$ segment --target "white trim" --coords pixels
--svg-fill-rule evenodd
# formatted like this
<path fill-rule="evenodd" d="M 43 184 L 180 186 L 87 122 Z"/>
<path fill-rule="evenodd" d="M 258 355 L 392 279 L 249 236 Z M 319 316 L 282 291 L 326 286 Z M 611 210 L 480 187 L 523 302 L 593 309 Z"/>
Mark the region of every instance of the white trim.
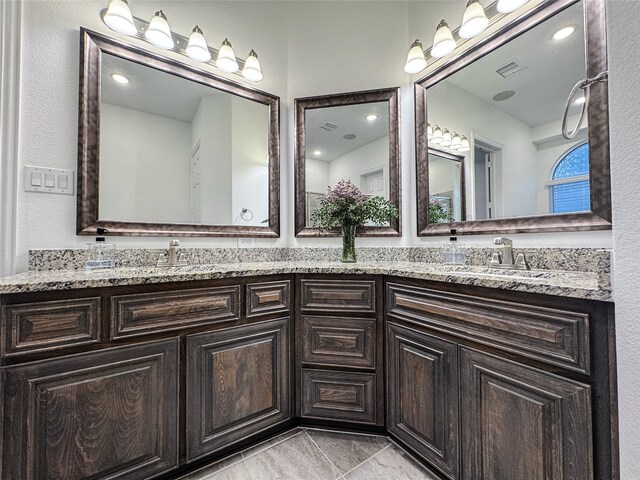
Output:
<path fill-rule="evenodd" d="M 0 276 L 15 274 L 16 262 L 16 216 L 19 141 L 21 62 L 22 1 L 18 0 L 2 1 L 0 27 L 0 140 Z"/>
<path fill-rule="evenodd" d="M 556 185 L 572 183 L 588 180 L 590 179 L 589 175 L 582 175 L 580 176 L 569 177 L 562 179 L 554 180 L 546 182 L 545 185 L 547 187 L 551 187 Z"/>

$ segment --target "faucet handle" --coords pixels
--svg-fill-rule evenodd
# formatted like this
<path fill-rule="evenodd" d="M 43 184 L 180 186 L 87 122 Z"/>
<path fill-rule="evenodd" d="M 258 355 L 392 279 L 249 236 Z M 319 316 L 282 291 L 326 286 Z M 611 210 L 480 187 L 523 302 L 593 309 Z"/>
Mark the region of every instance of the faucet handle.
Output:
<path fill-rule="evenodd" d="M 520 270 L 529 270 L 531 269 L 524 253 L 519 253 L 521 254 L 518 254 L 514 263 L 514 268 Z"/>
<path fill-rule="evenodd" d="M 493 267 L 501 265 L 502 262 L 500 254 L 497 252 L 496 252 L 492 254 L 492 255 L 490 263 L 490 267 Z"/>
<path fill-rule="evenodd" d="M 509 239 L 505 237 L 495 237 L 493 241 L 494 244 L 497 245 L 503 245 L 510 246 L 513 244 L 512 240 Z"/>
<path fill-rule="evenodd" d="M 171 240 L 170 239 L 169 246 L 172 247 L 178 247 L 180 244 L 179 240 L 175 239 Z"/>

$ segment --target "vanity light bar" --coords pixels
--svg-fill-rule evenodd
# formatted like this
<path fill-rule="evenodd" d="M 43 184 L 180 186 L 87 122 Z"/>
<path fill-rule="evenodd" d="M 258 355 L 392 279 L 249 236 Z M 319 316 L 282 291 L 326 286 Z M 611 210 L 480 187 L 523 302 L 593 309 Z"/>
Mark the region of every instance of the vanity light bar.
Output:
<path fill-rule="evenodd" d="M 175 52 L 202 63 L 207 64 L 218 69 L 238 76 L 251 81 L 257 82 L 263 79 L 262 74 L 256 53 L 252 49 L 250 53 L 249 68 L 245 73 L 245 64 L 247 61 L 237 57 L 231 52 L 235 58 L 238 67 L 236 71 L 230 72 L 217 65 L 216 60 L 218 58 L 219 50 L 211 47 L 206 44 L 203 36 L 198 46 L 203 52 L 205 47 L 210 54 L 209 60 L 205 61 L 196 59 L 187 53 L 187 49 L 189 45 L 190 38 L 171 31 L 170 34 L 174 41 L 173 47 L 164 49 Z M 150 23 L 132 15 L 132 20 L 137 32 L 128 35 L 152 44 L 154 44 L 147 38 L 146 33 L 149 29 Z M 119 33 L 127 34 L 115 29 L 104 20 L 109 8 L 101 10 L 100 16 L 109 28 Z M 225 53 L 229 55 L 228 50 L 231 45 L 226 38 L 221 46 L 226 48 Z M 202 31 L 196 26 L 193 33 L 195 32 L 202 36 Z M 207 57 L 203 55 L 203 60 Z"/>
<path fill-rule="evenodd" d="M 441 127 L 437 125 L 433 125 L 433 128 L 429 122 L 427 125 L 427 138 L 428 142 L 439 147 L 443 147 L 456 152 L 466 152 L 470 150 L 470 144 L 466 136 L 461 135 L 454 131 L 450 131 L 446 128 Z"/>
<path fill-rule="evenodd" d="M 494 2 L 483 9 L 477 0 L 469 0 L 463 15 L 463 25 L 452 31 L 449 30 L 446 20 L 442 20 L 436 28 L 432 46 L 425 50 L 421 51 L 422 45 L 418 39 L 411 45 L 404 69 L 406 73 L 413 74 L 418 73 L 427 67 L 427 59 L 433 57 L 432 63 L 452 53 L 458 45 L 480 34 L 500 20 L 505 16 L 526 4 L 530 0 L 505 0 Z M 470 21 L 478 22 L 482 18 L 481 28 L 470 28 Z M 484 24 L 487 18 L 489 23 Z M 511 10 L 505 10 L 516 6 Z M 462 29 L 464 36 L 460 34 Z M 449 44 L 453 41 L 453 45 Z"/>

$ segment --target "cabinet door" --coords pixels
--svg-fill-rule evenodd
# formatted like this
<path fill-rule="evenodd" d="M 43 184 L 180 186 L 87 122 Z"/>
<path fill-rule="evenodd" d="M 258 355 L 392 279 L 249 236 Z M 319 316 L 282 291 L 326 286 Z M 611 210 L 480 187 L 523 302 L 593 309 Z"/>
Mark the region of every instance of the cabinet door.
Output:
<path fill-rule="evenodd" d="M 189 461 L 219 449 L 291 418 L 291 388 L 289 342 L 289 318 L 284 318 L 265 322 L 240 326 L 209 333 L 191 335 L 187 339 L 187 454 Z"/>
<path fill-rule="evenodd" d="M 388 396 L 387 407 L 388 430 L 415 450 L 449 477 L 457 479 L 458 465 L 458 395 L 457 372 L 457 348 L 454 344 L 418 331 L 388 322 L 386 332 L 387 392 Z"/>
<path fill-rule="evenodd" d="M 2 479 L 57 479 L 64 480 L 87 479 L 139 479 L 148 478 L 177 465 L 177 422 L 178 396 L 177 392 L 178 358 L 178 339 L 117 348 L 6 368 L 2 371 L 4 408 L 3 455 Z"/>
<path fill-rule="evenodd" d="M 506 479 L 549 480 L 593 479 L 590 386 L 473 350 L 461 348 L 461 423 L 463 435 L 463 479 L 480 479 L 497 480 Z"/>

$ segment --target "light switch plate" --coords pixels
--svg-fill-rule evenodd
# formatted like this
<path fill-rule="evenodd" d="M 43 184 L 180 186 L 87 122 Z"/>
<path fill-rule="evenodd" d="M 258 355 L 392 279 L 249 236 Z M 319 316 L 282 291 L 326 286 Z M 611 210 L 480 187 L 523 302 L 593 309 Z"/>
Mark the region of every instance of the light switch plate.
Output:
<path fill-rule="evenodd" d="M 75 175 L 74 170 L 68 170 L 56 169 L 45 167 L 40 167 L 25 165 L 24 174 L 24 191 L 74 195 Z"/>

